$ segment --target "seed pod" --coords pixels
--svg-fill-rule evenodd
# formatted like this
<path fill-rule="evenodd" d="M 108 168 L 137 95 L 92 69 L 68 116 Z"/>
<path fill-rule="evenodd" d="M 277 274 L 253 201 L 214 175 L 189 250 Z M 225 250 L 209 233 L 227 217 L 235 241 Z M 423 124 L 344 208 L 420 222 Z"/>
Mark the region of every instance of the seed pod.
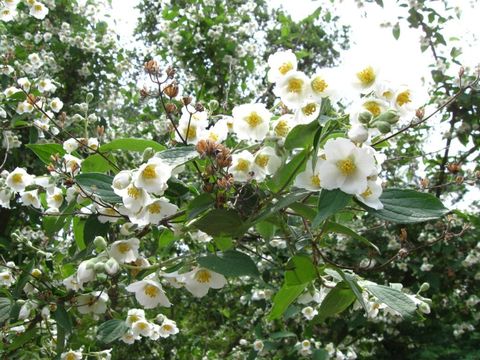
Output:
<path fill-rule="evenodd" d="M 386 134 L 390 132 L 391 130 L 391 125 L 387 122 L 381 121 L 377 121 L 375 122 L 375 126 L 382 134 Z"/>

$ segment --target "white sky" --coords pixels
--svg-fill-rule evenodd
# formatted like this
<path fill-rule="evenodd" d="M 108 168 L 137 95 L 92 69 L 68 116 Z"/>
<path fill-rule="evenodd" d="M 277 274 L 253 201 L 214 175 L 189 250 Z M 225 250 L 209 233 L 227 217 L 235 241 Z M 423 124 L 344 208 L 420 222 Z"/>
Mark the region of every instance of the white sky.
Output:
<path fill-rule="evenodd" d="M 291 15 L 294 20 L 300 20 L 312 13 L 318 6 L 335 7 L 334 15 L 340 15 L 340 24 L 348 24 L 351 28 L 350 40 L 351 44 L 351 49 L 341 55 L 343 59 L 356 59 L 366 53 L 375 54 L 375 58 L 381 63 L 387 65 L 389 76 L 393 81 L 397 80 L 401 83 L 421 85 L 421 81 L 430 79 L 430 73 L 429 64 L 433 64 L 433 58 L 429 49 L 422 54 L 419 46 L 421 31 L 414 29 L 409 29 L 405 23 L 401 25 L 400 38 L 396 41 L 392 35 L 391 27 L 380 27 L 382 23 L 396 24 L 399 15 L 407 15 L 407 10 L 396 5 L 396 1 L 390 0 L 384 0 L 384 9 L 375 4 L 368 4 L 363 8 L 359 9 L 353 0 L 336 1 L 334 6 L 330 1 L 324 0 L 315 1 L 309 0 L 270 0 L 269 5 L 273 7 L 281 6 Z M 451 20 L 445 26 L 444 35 L 448 45 L 462 47 L 463 53 L 459 59 L 467 69 L 473 69 L 480 64 L 480 35 L 479 31 L 480 7 L 475 0 L 467 0 L 455 1 L 451 0 L 452 6 L 460 6 L 462 13 L 461 20 Z M 110 22 L 120 36 L 122 44 L 131 49 L 135 47 L 133 40 L 133 31 L 140 13 L 135 7 L 140 0 L 112 0 L 112 9 Z M 438 119 L 432 119 L 434 124 L 438 124 L 437 130 L 425 145 L 425 149 L 432 151 L 443 148 L 442 132 L 446 130 L 445 124 L 441 124 Z M 463 148 L 460 144 L 456 143 L 450 151 L 454 154 Z M 452 74 L 458 73 L 458 66 L 454 66 L 450 70 Z M 473 193 L 477 198 L 480 193 L 477 188 Z M 465 209 L 470 200 L 461 205 Z M 435 5 L 442 5 L 439 0 Z"/>

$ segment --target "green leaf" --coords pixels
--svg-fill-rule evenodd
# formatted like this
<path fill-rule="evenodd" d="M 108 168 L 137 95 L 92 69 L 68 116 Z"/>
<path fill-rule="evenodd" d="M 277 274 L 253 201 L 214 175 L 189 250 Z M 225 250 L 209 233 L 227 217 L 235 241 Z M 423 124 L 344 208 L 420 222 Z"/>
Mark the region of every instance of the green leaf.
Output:
<path fill-rule="evenodd" d="M 385 304 L 392 309 L 398 312 L 402 317 L 407 318 L 412 318 L 416 311 L 416 304 L 409 297 L 399 290 L 394 289 L 390 287 L 381 285 L 365 285 L 365 287 L 373 296 L 377 297 L 379 301 Z"/>
<path fill-rule="evenodd" d="M 380 254 L 380 251 L 378 247 L 374 244 L 364 237 L 358 234 L 354 231 L 345 226 L 342 225 L 334 222 L 329 221 L 327 225 L 326 226 L 325 231 L 330 231 L 341 234 L 347 235 L 355 239 L 372 248 L 378 253 Z"/>
<path fill-rule="evenodd" d="M 62 156 L 66 153 L 62 146 L 62 145 L 54 143 L 47 143 L 45 144 L 27 144 L 26 147 L 32 150 L 43 163 L 48 164 L 52 163 L 51 156 L 57 154 Z"/>
<path fill-rule="evenodd" d="M 384 220 L 402 224 L 423 222 L 440 218 L 449 212 L 438 198 L 431 194 L 419 192 L 412 190 L 391 188 L 384 190 L 380 198 L 383 205 L 383 209 L 377 210 L 370 208 L 362 203 L 359 204 L 366 209 L 371 214 Z"/>
<path fill-rule="evenodd" d="M 312 226 L 315 227 L 319 226 L 323 221 L 345 207 L 349 202 L 352 196 L 343 192 L 340 189 L 330 190 L 323 189 L 321 192 L 318 203 L 318 211 L 316 216 L 312 223 Z"/>
<path fill-rule="evenodd" d="M 36 333 L 37 327 L 34 327 L 29 329 L 25 332 L 15 337 L 11 344 L 7 347 L 9 351 L 13 351 L 21 347 L 35 337 Z"/>
<path fill-rule="evenodd" d="M 289 337 L 297 337 L 297 335 L 295 333 L 287 331 L 278 331 L 280 332 L 275 332 L 270 334 L 270 338 L 273 339 L 281 339 Z"/>
<path fill-rule="evenodd" d="M 202 231 L 212 236 L 231 235 L 240 235 L 243 230 L 243 223 L 239 214 L 235 210 L 229 209 L 214 209 L 203 216 L 192 224 L 193 226 Z"/>
<path fill-rule="evenodd" d="M 104 145 L 100 146 L 99 151 L 104 152 L 104 151 L 119 150 L 124 150 L 138 152 L 143 152 L 145 149 L 150 148 L 154 149 L 156 151 L 160 151 L 165 150 L 165 146 L 162 145 L 152 140 L 132 138 L 122 138 L 120 139 L 116 139 Z"/>
<path fill-rule="evenodd" d="M 96 236 L 106 236 L 110 227 L 110 223 L 106 222 L 107 223 L 101 223 L 98 219 L 96 215 L 90 215 L 87 219 L 84 225 L 83 230 L 83 235 L 85 246 L 91 244 Z"/>
<path fill-rule="evenodd" d="M 105 157 L 107 157 L 110 161 L 114 163 L 114 158 L 110 155 L 105 155 L 103 156 L 99 154 L 94 154 L 87 157 L 81 164 L 81 169 L 83 173 L 89 173 L 96 172 L 101 173 L 115 170 L 110 163 Z"/>
<path fill-rule="evenodd" d="M 10 299 L 1 297 L 3 298 L 0 298 L 0 323 L 1 323 L 5 321 L 9 318 L 11 309 L 12 307 L 12 302 Z"/>
<path fill-rule="evenodd" d="M 103 200 L 110 203 L 116 203 L 121 202 L 121 198 L 113 192 L 112 185 L 113 177 L 105 174 L 99 173 L 86 173 L 84 174 L 80 174 L 75 177 L 76 182 L 87 194 L 91 195 L 95 195 L 99 197 Z"/>
<path fill-rule="evenodd" d="M 318 320 L 321 321 L 325 320 L 328 317 L 338 314 L 342 312 L 346 309 L 355 301 L 356 297 L 354 293 L 351 289 L 347 283 L 342 281 L 337 284 L 326 296 L 322 302 L 319 309 Z"/>
<path fill-rule="evenodd" d="M 355 276 L 347 272 L 342 271 L 340 268 L 335 268 L 335 271 L 340 274 L 340 275 L 345 282 L 349 285 L 357 299 L 359 301 L 366 313 L 368 313 L 368 309 L 365 303 L 364 299 L 362 295 L 362 290 L 358 284 L 355 278 Z"/>
<path fill-rule="evenodd" d="M 393 26 L 392 31 L 392 33 L 395 39 L 398 40 L 400 35 L 400 27 L 398 22 Z"/>
<path fill-rule="evenodd" d="M 264 239 L 268 241 L 272 239 L 272 238 L 275 234 L 276 226 L 272 223 L 268 221 L 260 221 L 255 225 L 255 229 L 262 237 Z"/>
<path fill-rule="evenodd" d="M 226 251 L 232 249 L 234 244 L 231 237 L 215 237 L 213 240 L 218 249 L 222 251 Z"/>
<path fill-rule="evenodd" d="M 213 207 L 214 202 L 214 198 L 208 193 L 202 193 L 191 201 L 189 202 L 187 212 L 187 219 L 191 220 L 195 218 L 196 216 Z"/>
<path fill-rule="evenodd" d="M 317 131 L 320 129 L 319 121 L 315 120 L 308 124 L 301 124 L 296 126 L 290 131 L 285 140 L 285 149 L 290 150 L 297 148 L 305 148 L 309 146 L 313 145 L 313 140 Z"/>
<path fill-rule="evenodd" d="M 175 237 L 174 232 L 168 229 L 164 229 L 160 235 L 158 241 L 158 246 L 159 250 L 163 250 L 169 248 L 171 244 L 175 241 Z"/>
<path fill-rule="evenodd" d="M 279 319 L 289 306 L 304 290 L 307 287 L 308 283 L 304 284 L 289 286 L 284 283 L 282 287 L 273 298 L 273 306 L 268 316 L 269 320 Z"/>
<path fill-rule="evenodd" d="M 318 349 L 313 352 L 312 357 L 313 360 L 327 360 L 330 358 L 329 354 L 326 350 L 322 349 Z"/>
<path fill-rule="evenodd" d="M 231 276 L 235 277 L 248 275 L 253 276 L 258 276 L 259 274 L 257 267 L 251 258 L 247 255 L 241 252 L 233 250 L 229 250 L 217 255 L 210 254 L 206 256 L 197 258 L 198 264 L 203 267 L 226 276 Z"/>
<path fill-rule="evenodd" d="M 98 328 L 97 335 L 97 339 L 105 343 L 109 343 L 119 338 L 125 334 L 129 328 L 125 321 L 116 319 L 112 319 L 105 322 L 101 324 Z"/>
<path fill-rule="evenodd" d="M 58 306 L 57 304 L 57 308 L 54 313 L 55 322 L 56 321 L 58 326 L 62 327 L 65 331 L 66 333 L 70 333 L 72 331 L 73 325 L 72 319 L 66 310 L 63 304 L 59 304 Z"/>
<path fill-rule="evenodd" d="M 308 283 L 314 279 L 316 275 L 315 267 L 312 262 L 309 256 L 305 255 L 296 255 L 289 260 L 286 267 L 285 278 L 285 284 L 289 286 L 299 285 L 303 284 Z"/>
<path fill-rule="evenodd" d="M 294 190 L 287 195 L 283 197 L 277 197 L 277 202 L 272 206 L 271 204 L 253 220 L 254 224 L 272 215 L 298 201 L 306 197 L 310 192 L 303 190 Z"/>
<path fill-rule="evenodd" d="M 193 146 L 185 146 L 183 147 L 173 148 L 162 151 L 155 154 L 155 157 L 162 159 L 165 162 L 173 167 L 176 167 L 181 165 L 196 157 L 197 157 L 198 153 Z"/>
<path fill-rule="evenodd" d="M 84 229 L 86 221 L 82 220 L 78 217 L 74 217 L 73 222 L 73 231 L 75 242 L 79 251 L 83 250 L 87 247 L 86 246 L 84 238 Z"/>
<path fill-rule="evenodd" d="M 305 149 L 293 157 L 288 163 L 281 167 L 271 179 L 267 181 L 267 185 L 273 193 L 277 193 L 284 189 L 293 181 L 295 177 L 303 168 L 307 159 L 308 150 Z"/>

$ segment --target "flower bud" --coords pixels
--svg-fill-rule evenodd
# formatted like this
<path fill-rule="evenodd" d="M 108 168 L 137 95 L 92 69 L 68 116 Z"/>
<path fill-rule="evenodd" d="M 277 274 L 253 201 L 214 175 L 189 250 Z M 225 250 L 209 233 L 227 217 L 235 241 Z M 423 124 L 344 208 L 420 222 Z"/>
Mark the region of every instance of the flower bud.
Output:
<path fill-rule="evenodd" d="M 96 248 L 101 251 L 107 248 L 107 243 L 104 237 L 100 236 L 96 236 L 93 242 Z"/>
<path fill-rule="evenodd" d="M 430 286 L 429 283 L 425 282 L 421 285 L 421 286 L 419 290 L 419 293 L 424 292 L 428 290 L 429 290 Z"/>
<path fill-rule="evenodd" d="M 362 125 L 358 124 L 356 124 L 352 126 L 352 128 L 348 131 L 348 135 L 349 139 L 356 143 L 361 143 L 365 142 L 368 138 L 368 131 L 366 127 Z"/>
<path fill-rule="evenodd" d="M 96 273 L 102 273 L 106 270 L 105 267 L 105 263 L 103 262 L 98 262 L 94 265 L 94 269 Z"/>
<path fill-rule="evenodd" d="M 209 101 L 208 106 L 209 110 L 213 112 L 214 111 L 219 107 L 219 103 L 218 101 L 213 99 Z"/>
<path fill-rule="evenodd" d="M 388 122 L 382 121 L 377 121 L 375 122 L 375 126 L 382 134 L 386 134 L 390 132 L 391 130 L 391 126 Z"/>
<path fill-rule="evenodd" d="M 422 120 L 425 114 L 425 111 L 422 107 L 421 109 L 417 109 L 415 114 L 418 119 Z"/>
<path fill-rule="evenodd" d="M 31 275 L 36 278 L 39 278 L 42 274 L 41 270 L 37 268 L 36 268 L 31 271 Z"/>
<path fill-rule="evenodd" d="M 367 124 L 371 121 L 372 117 L 372 114 L 369 112 L 362 112 L 359 116 L 358 121 L 363 124 Z"/>
<path fill-rule="evenodd" d="M 397 111 L 390 109 L 376 117 L 375 121 L 382 122 L 386 122 L 390 124 L 394 124 L 398 122 L 400 117 L 399 116 L 397 112 Z"/>
<path fill-rule="evenodd" d="M 155 150 L 153 148 L 149 147 L 145 149 L 142 155 L 142 159 L 145 163 L 146 162 L 155 155 Z"/>
<path fill-rule="evenodd" d="M 44 306 L 41 311 L 41 314 L 42 318 L 46 320 L 47 319 L 50 317 L 50 310 L 48 306 Z"/>
<path fill-rule="evenodd" d="M 119 271 L 120 267 L 118 263 L 114 258 L 110 258 L 105 264 L 104 266 L 105 270 L 106 273 L 113 276 L 114 275 Z"/>
<path fill-rule="evenodd" d="M 419 311 L 425 314 L 429 314 L 431 311 L 430 307 L 427 303 L 423 302 L 421 302 L 418 307 Z"/>
<path fill-rule="evenodd" d="M 87 92 L 86 98 L 86 102 L 89 103 L 94 99 L 94 97 L 93 93 L 89 92 L 88 94 Z"/>

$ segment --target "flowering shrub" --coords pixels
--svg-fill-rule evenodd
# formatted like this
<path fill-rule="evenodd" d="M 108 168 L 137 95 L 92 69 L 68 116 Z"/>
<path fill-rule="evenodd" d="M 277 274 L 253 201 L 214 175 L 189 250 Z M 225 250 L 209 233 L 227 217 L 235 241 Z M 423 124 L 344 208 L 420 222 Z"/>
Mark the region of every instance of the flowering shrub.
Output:
<path fill-rule="evenodd" d="M 57 63 L 46 61 L 47 53 L 20 59 L 16 51 L 5 59 L 0 116 L 10 128 L 3 141 L 7 159 L 15 146 L 33 152 L 43 165 L 31 166 L 20 157 L 8 161 L 0 179 L 0 206 L 17 211 L 8 239 L 2 242 L 0 320 L 4 325 L 2 351 L 6 357 L 38 352 L 37 357 L 69 359 L 123 357 L 129 347 L 151 349 L 144 357 L 213 358 L 297 357 L 355 359 L 360 351 L 368 355 L 370 348 L 365 338 L 354 345 L 333 325 L 334 339 L 321 342 L 315 328 L 345 317 L 351 326 L 359 322 L 414 323 L 428 317 L 435 305 L 427 295 L 430 284 L 408 281 L 404 284 L 374 274 L 392 265 L 402 266 L 409 255 L 465 234 L 466 230 L 434 194 L 411 189 L 408 183 L 391 187 L 385 171 L 392 164 L 388 156 L 398 137 L 432 117 L 424 112 L 417 89 L 385 79 L 373 58 L 348 67 L 320 68 L 307 74 L 300 69 L 301 60 L 289 49 L 275 52 L 267 59 L 265 75 L 276 98 L 272 106 L 261 101 L 261 91 L 254 101 L 236 102 L 231 111 L 211 103 L 207 107 L 182 90 L 183 74 L 150 58 L 142 67 L 150 83 L 140 91 L 145 107 L 153 103 L 163 114 L 161 142 L 122 133 L 98 117 L 109 112 L 95 103 L 111 95 L 107 82 L 104 91 L 88 92 L 82 98 L 62 91 L 63 83 L 45 76 Z M 2 20 L 13 23 L 27 14 L 40 20 L 53 13 L 54 3 L 5 1 Z M 189 347 L 174 345 L 183 336 L 207 337 L 218 326 L 223 341 L 206 349 L 189 338 Z M 81 37 L 77 47 L 93 50 L 108 44 L 103 55 L 109 57 L 117 46 L 103 28 L 89 47 Z M 411 241 L 412 232 L 403 226 L 433 227 L 422 244 Z M 18 126 L 31 128 L 26 146 L 12 132 Z M 61 43 L 68 43 L 71 35 L 66 26 L 56 34 Z M 464 262 L 469 265 L 478 264 L 478 250 L 471 250 Z M 419 268 L 426 273 L 433 268 L 426 257 Z M 383 235 L 372 234 L 366 223 L 378 228 L 379 220 Z M 460 91 L 472 90 L 477 80 L 471 80 Z M 468 324 L 456 327 L 456 335 L 469 330 Z M 468 306 L 475 306 L 479 299 L 470 296 Z M 48 42 L 43 34 L 37 43 Z M 386 257 L 385 250 L 395 251 Z"/>

